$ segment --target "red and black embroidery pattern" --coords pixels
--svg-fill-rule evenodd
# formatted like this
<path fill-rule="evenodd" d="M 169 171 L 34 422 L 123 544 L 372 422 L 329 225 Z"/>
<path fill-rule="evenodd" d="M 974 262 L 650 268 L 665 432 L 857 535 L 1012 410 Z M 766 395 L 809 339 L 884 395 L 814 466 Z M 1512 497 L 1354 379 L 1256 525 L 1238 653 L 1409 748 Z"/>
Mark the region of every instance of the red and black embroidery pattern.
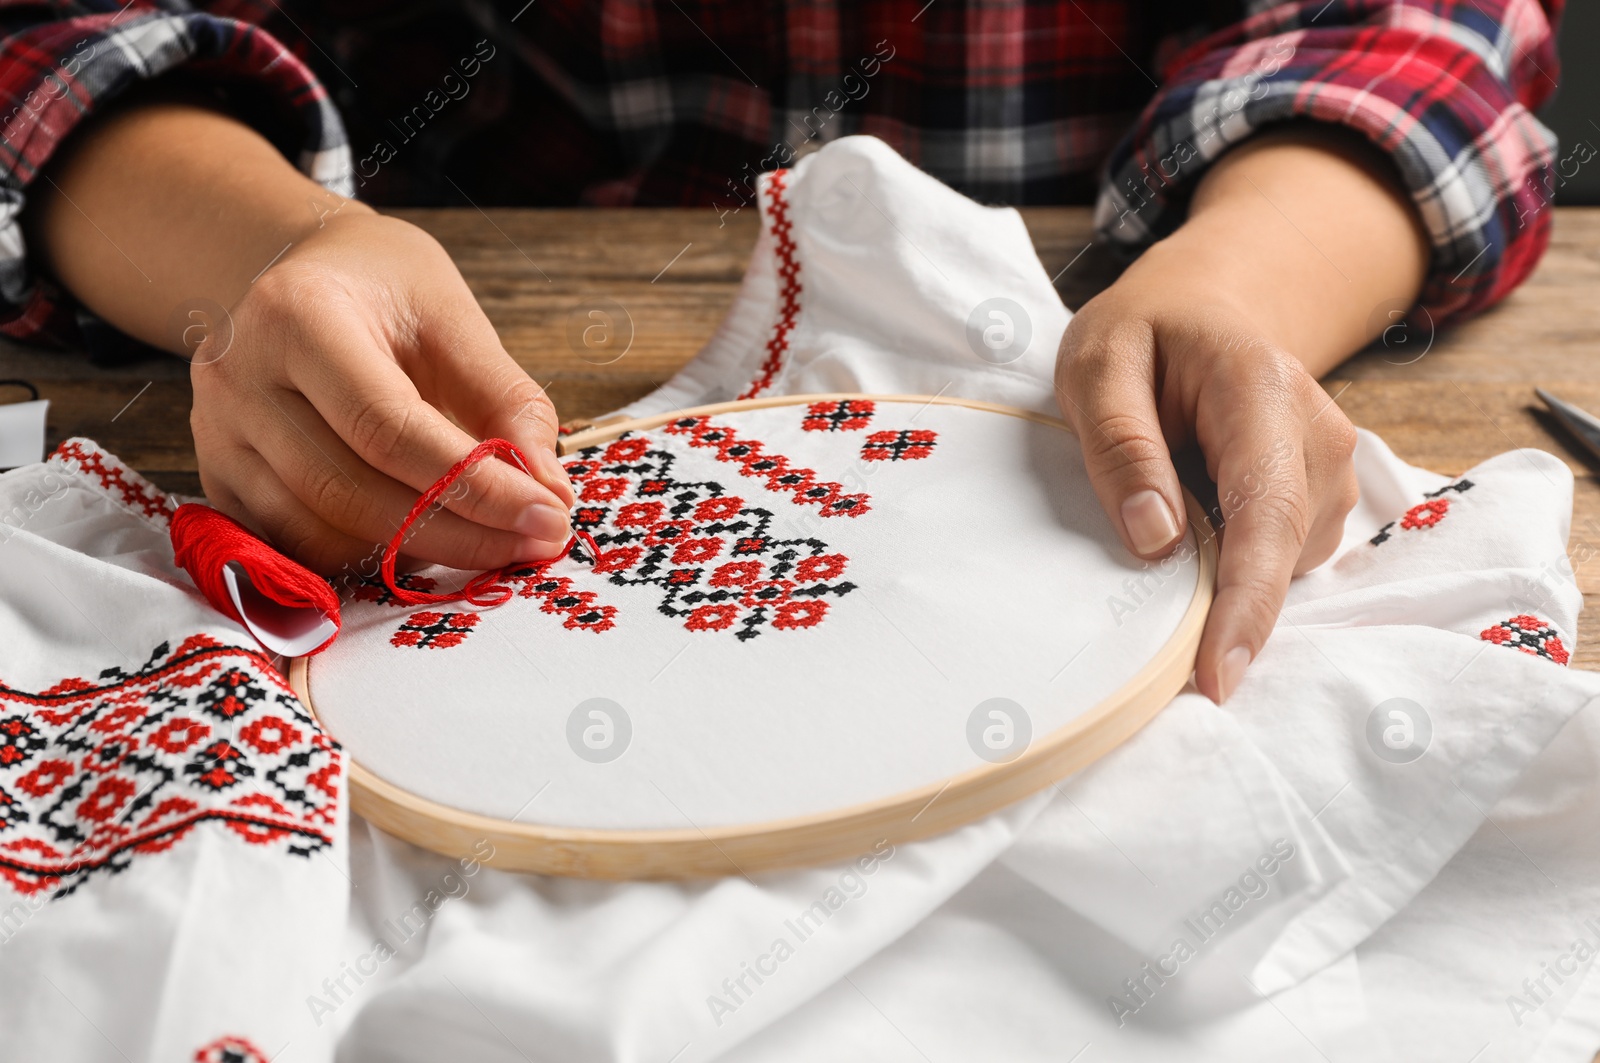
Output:
<path fill-rule="evenodd" d="M 339 747 L 319 729 L 262 654 L 195 634 L 173 650 L 164 642 L 136 672 L 110 667 L 93 679 L 68 678 L 37 694 L 0 685 L 0 703 L 9 754 L 0 764 L 0 877 L 20 893 L 69 893 L 94 873 L 123 871 L 137 855 L 166 851 L 204 822 L 216 822 L 249 844 L 278 846 L 287 853 L 306 856 L 331 844 L 341 770 Z"/>
<path fill-rule="evenodd" d="M 377 604 L 404 607 L 381 578 L 364 578 L 356 585 L 352 595 L 355 600 Z M 433 591 L 437 581 L 431 578 L 419 576 L 415 573 L 396 573 L 395 583 L 404 589 L 425 593 Z"/>
<path fill-rule="evenodd" d="M 1423 495 L 1425 501 L 1409 509 L 1398 522 L 1392 521 L 1385 525 L 1370 541 L 1372 545 L 1380 545 L 1392 538 L 1392 530 L 1398 525 L 1403 530 L 1415 530 L 1431 528 L 1440 523 L 1449 512 L 1451 501 L 1444 496 L 1452 492 L 1459 494 L 1472 489 L 1474 485 L 1470 480 L 1464 479 Z"/>
<path fill-rule="evenodd" d="M 410 615 L 391 637 L 391 644 L 398 647 L 408 647 L 437 649 L 454 647 L 463 641 L 480 620 L 479 614 L 460 611 L 439 612 L 435 611 L 422 611 Z"/>
<path fill-rule="evenodd" d="M 784 630 L 814 627 L 828 614 L 828 598 L 849 594 L 855 585 L 840 580 L 849 560 L 814 537 L 780 538 L 772 529 L 774 514 L 729 493 L 716 481 L 692 482 L 674 479 L 675 456 L 669 450 L 652 448 L 649 437 L 628 433 L 609 445 L 587 448 L 565 466 L 581 499 L 573 514 L 574 527 L 592 534 L 600 551 L 593 570 L 619 586 L 650 584 L 666 592 L 658 609 L 693 631 L 735 630 L 740 641 L 756 637 L 766 627 Z M 717 459 L 736 464 L 742 475 L 763 478 L 774 491 L 793 493 L 796 503 L 820 505 L 823 515 L 858 516 L 869 508 L 867 495 L 845 495 L 839 484 L 818 482 L 812 470 L 795 468 L 781 455 L 765 455 L 761 445 L 701 418 L 684 418 L 667 426 L 666 432 L 686 438 L 692 447 L 717 447 Z"/>
<path fill-rule="evenodd" d="M 522 597 L 540 599 L 544 612 L 566 616 L 562 626 L 568 629 L 602 632 L 615 627 L 617 607 L 600 603 L 596 592 L 579 590 L 574 580 L 569 577 L 553 575 L 550 570 L 558 562 L 547 561 L 516 568 L 507 574 L 507 581 L 518 586 L 517 593 Z"/>
<path fill-rule="evenodd" d="M 794 466 L 786 456 L 765 453 L 763 443 L 740 438 L 732 428 L 713 422 L 708 416 L 680 418 L 665 425 L 663 429 L 668 434 L 688 437 L 691 447 L 714 449 L 717 460 L 736 465 L 741 475 L 762 480 L 770 491 L 791 493 L 796 504 L 818 506 L 823 517 L 843 516 L 858 517 L 870 509 L 870 497 L 864 493 L 845 494 L 842 484 L 817 480 L 815 471 Z M 608 481 L 600 481 L 594 486 L 595 498 L 601 500 Z M 590 500 L 590 489 L 586 487 L 580 498 Z"/>
<path fill-rule="evenodd" d="M 193 1057 L 194 1063 L 269 1063 L 268 1055 L 245 1038 L 230 1035 L 222 1037 L 200 1048 Z"/>
<path fill-rule="evenodd" d="M 168 523 L 172 506 L 168 496 L 128 468 L 116 457 L 102 450 L 89 439 L 72 438 L 63 442 L 51 455 L 50 462 L 91 479 L 101 488 L 128 508 L 163 525 Z"/>
<path fill-rule="evenodd" d="M 937 442 L 937 433 L 930 430 L 889 430 L 873 433 L 862 448 L 861 457 L 869 461 L 882 461 L 919 460 L 930 456 Z"/>
<path fill-rule="evenodd" d="M 789 338 L 796 324 L 800 308 L 799 299 L 802 291 L 799 260 L 793 236 L 786 195 L 788 171 L 780 168 L 769 175 L 767 190 L 767 211 L 774 240 L 780 304 L 776 321 L 766 347 L 767 355 L 760 368 L 757 378 L 737 398 L 742 399 L 752 398 L 771 385 L 781 367 L 783 357 L 789 346 Z"/>
<path fill-rule="evenodd" d="M 1556 629 L 1546 621 L 1528 614 L 1520 614 L 1488 628 L 1480 633 L 1480 638 L 1498 645 L 1514 648 L 1526 653 L 1542 657 L 1561 665 L 1568 665 L 1571 655 L 1562 642 Z"/>
<path fill-rule="evenodd" d="M 0 769 L 23 763 L 44 747 L 46 742 L 41 730 L 24 715 L 14 715 L 0 720 Z"/>
<path fill-rule="evenodd" d="M 19 801 L 0 787 L 0 834 L 14 826 L 27 820 L 27 813 Z"/>
<path fill-rule="evenodd" d="M 802 421 L 802 429 L 809 431 L 850 431 L 864 429 L 871 420 L 875 412 L 875 403 L 870 400 L 821 401 L 810 405 Z"/>

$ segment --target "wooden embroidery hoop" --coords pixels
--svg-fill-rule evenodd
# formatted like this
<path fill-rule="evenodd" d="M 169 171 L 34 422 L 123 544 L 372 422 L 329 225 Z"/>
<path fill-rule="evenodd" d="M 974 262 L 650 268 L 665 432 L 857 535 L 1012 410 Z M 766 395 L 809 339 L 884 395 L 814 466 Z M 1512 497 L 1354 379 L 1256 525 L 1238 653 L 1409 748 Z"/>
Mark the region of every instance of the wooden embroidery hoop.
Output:
<path fill-rule="evenodd" d="M 1014 760 L 986 764 L 939 782 L 821 814 L 725 827 L 647 830 L 596 830 L 528 824 L 468 812 L 416 795 L 376 775 L 350 756 L 346 762 L 353 811 L 388 833 L 451 858 L 469 856 L 504 870 L 600 879 L 682 879 L 752 873 L 787 867 L 823 865 L 852 858 L 884 842 L 897 845 L 947 832 L 1002 809 L 1091 764 L 1132 736 L 1181 690 L 1190 676 L 1213 595 L 1218 550 L 1208 520 L 1196 500 L 1185 490 L 1189 522 L 1195 534 L 1198 569 L 1195 593 L 1175 632 L 1135 676 L 1114 693 L 1067 724 L 1037 738 Z M 586 426 L 560 440 L 562 456 L 633 431 L 651 430 L 679 417 L 719 415 L 772 407 L 856 399 L 961 406 L 1012 416 L 1064 430 L 1069 427 L 1060 419 L 1001 404 L 929 396 L 836 393 L 782 396 L 713 404 L 640 419 L 618 419 Z M 315 717 L 307 657 L 292 660 L 288 677 L 293 690 Z M 492 856 L 482 857 L 484 841 L 492 845 Z"/>

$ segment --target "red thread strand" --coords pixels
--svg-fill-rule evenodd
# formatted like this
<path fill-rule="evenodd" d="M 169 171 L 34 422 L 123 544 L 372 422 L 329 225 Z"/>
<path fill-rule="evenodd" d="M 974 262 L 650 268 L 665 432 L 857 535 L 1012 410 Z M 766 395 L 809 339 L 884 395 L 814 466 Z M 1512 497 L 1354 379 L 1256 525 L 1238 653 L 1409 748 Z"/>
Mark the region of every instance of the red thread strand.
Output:
<path fill-rule="evenodd" d="M 511 570 L 528 563 L 520 562 L 479 573 L 457 591 L 442 593 L 409 590 L 399 585 L 395 578 L 395 567 L 401 545 L 415 522 L 473 465 L 489 456 L 497 456 L 527 471 L 530 466 L 520 448 L 505 439 L 493 438 L 480 443 L 442 476 L 418 499 L 385 550 L 380 569 L 384 584 L 395 600 L 405 605 L 429 605 L 460 601 L 487 608 L 503 605 L 513 597 L 515 591 L 503 581 Z M 599 558 L 599 548 L 588 532 L 576 531 L 558 555 L 537 564 L 548 564 L 566 557 L 581 540 L 591 556 L 591 562 Z"/>

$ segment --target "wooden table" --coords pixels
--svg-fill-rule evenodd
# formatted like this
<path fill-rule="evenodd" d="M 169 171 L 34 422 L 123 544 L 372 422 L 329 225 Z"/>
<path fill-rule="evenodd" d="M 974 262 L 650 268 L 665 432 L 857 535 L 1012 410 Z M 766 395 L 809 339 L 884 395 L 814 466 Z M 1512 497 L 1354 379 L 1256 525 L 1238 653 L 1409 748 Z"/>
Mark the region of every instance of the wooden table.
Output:
<path fill-rule="evenodd" d="M 720 224 L 711 210 L 567 211 L 439 210 L 398 212 L 435 234 L 454 257 L 510 351 L 550 392 L 564 418 L 594 416 L 640 396 L 674 373 L 712 333 L 734 295 L 756 235 L 756 217 L 748 210 Z M 1325 385 L 1356 424 L 1377 431 L 1405 460 L 1453 475 L 1494 454 L 1522 445 L 1545 448 L 1566 460 L 1578 477 L 1570 551 L 1589 607 L 1600 604 L 1600 489 L 1595 469 L 1572 455 L 1555 428 L 1534 411 L 1536 383 L 1593 411 L 1600 406 L 1600 208 L 1558 208 L 1553 243 L 1536 275 L 1497 309 L 1431 340 L 1417 335 L 1405 347 L 1374 346 L 1333 373 Z M 186 365 L 172 358 L 112 369 L 93 368 L 82 355 L 0 347 L 0 377 L 27 377 L 50 399 L 49 443 L 77 434 L 95 438 L 166 489 L 195 493 L 199 490 L 187 416 L 191 399 Z M 1084 208 L 1040 208 L 1023 211 L 1043 263 L 1069 306 L 1077 306 L 1115 277 L 1116 270 L 1099 248 L 1090 247 L 1090 213 Z M 567 343 L 568 315 L 600 298 L 624 306 L 636 331 L 630 352 L 611 365 L 594 366 Z M 1600 638 L 1580 640 L 1577 665 L 1600 669 Z"/>

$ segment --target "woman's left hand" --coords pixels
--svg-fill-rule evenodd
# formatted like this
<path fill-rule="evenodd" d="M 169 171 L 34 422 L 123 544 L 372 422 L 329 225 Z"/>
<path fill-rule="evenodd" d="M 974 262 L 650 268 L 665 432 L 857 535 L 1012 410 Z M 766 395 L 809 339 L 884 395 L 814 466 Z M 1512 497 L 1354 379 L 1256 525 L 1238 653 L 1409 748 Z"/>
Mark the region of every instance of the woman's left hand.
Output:
<path fill-rule="evenodd" d="M 1352 460 L 1357 436 L 1353 425 L 1315 379 L 1372 339 L 1389 320 L 1378 310 L 1415 301 L 1428 263 L 1427 235 L 1384 158 L 1359 138 L 1333 127 L 1293 128 L 1259 136 L 1223 156 L 1198 182 L 1187 221 L 1173 235 L 1150 248 L 1113 285 L 1082 308 L 1063 336 L 1056 372 L 1058 403 L 1080 440 L 1094 488 L 1129 550 L 1147 561 L 1168 556 L 1179 542 L 1186 512 L 1170 449 L 1195 442 L 1215 483 L 1225 523 L 1216 592 L 1197 657 L 1194 679 L 1200 691 L 1219 703 L 1228 697 L 1271 634 L 1292 578 L 1328 559 L 1341 542 L 1344 520 L 1359 498 Z"/>

